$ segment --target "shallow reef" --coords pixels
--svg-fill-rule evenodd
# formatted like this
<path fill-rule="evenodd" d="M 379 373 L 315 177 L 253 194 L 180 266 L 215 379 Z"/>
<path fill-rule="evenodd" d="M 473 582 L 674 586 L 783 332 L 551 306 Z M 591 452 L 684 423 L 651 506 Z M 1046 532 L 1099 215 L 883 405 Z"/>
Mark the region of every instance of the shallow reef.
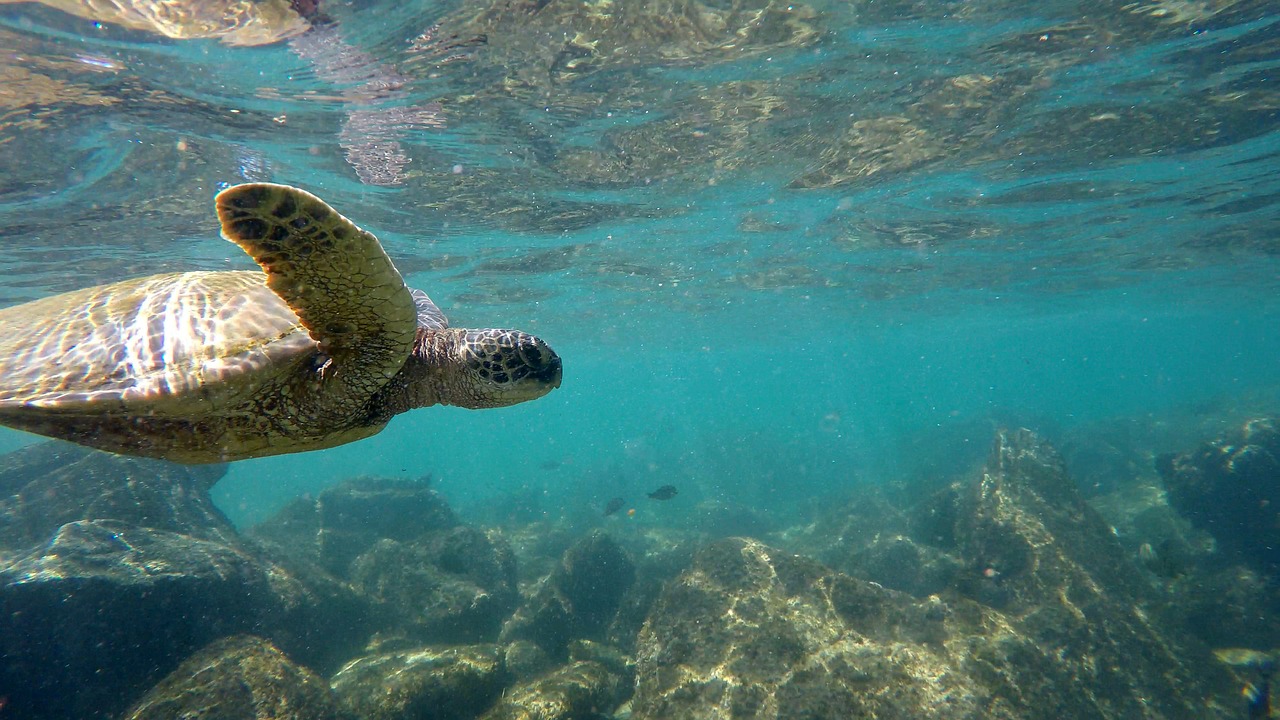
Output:
<path fill-rule="evenodd" d="M 467 523 L 426 483 L 361 477 L 295 502 L 249 532 L 237 532 L 208 499 L 221 471 L 120 458 L 56 443 L 33 446 L 0 459 L 0 686 L 5 718 L 152 718 L 647 720 L 672 718 L 947 719 L 1067 717 L 1196 719 L 1244 717 L 1239 689 L 1257 668 L 1214 658 L 1262 657 L 1280 637 L 1273 623 L 1274 565 L 1242 538 L 1225 537 L 1213 513 L 1227 513 L 1263 533 L 1269 518 L 1254 500 L 1276 455 L 1274 420 L 1254 420 L 1235 433 L 1158 462 L 1168 494 L 1140 484 L 1086 500 L 1053 447 L 1029 430 L 999 431 L 985 466 L 931 486 L 870 486 L 793 528 L 733 521 L 760 536 L 725 536 L 720 523 L 563 531 L 544 521 L 485 528 Z M 1206 507 L 1205 497 L 1244 499 L 1236 506 Z"/>
<path fill-rule="evenodd" d="M 975 478 L 943 489 L 904 512 L 849 512 L 864 540 L 852 542 L 844 531 L 816 533 L 818 539 L 843 538 L 826 556 L 836 561 L 843 548 L 848 575 L 802 556 L 749 539 L 724 540 L 706 547 L 656 602 L 639 640 L 635 718 L 702 717 L 703 708 L 725 708 L 723 717 L 1023 718 L 1045 716 L 1108 718 L 1143 717 L 1194 718 L 1229 712 L 1216 697 L 1232 684 L 1223 668 L 1198 668 L 1188 661 L 1206 650 L 1182 643 L 1163 623 L 1126 555 L 1100 516 L 1081 499 L 1055 452 L 1030 432 L 1000 432 L 987 467 Z M 923 595 L 938 587 L 937 577 L 950 578 L 946 591 Z M 880 579 L 921 595 L 890 589 Z"/>

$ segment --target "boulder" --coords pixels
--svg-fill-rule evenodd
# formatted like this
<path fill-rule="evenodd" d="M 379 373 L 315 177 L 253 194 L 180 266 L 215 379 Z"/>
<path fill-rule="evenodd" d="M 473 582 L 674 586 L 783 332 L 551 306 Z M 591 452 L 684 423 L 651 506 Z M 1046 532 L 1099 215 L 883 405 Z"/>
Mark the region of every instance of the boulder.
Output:
<path fill-rule="evenodd" d="M 509 688 L 495 706 L 482 716 L 482 720 L 580 720 L 610 716 L 619 703 L 618 699 L 622 684 L 618 675 L 611 672 L 604 664 L 593 661 L 575 661 L 542 675 Z"/>
<path fill-rule="evenodd" d="M 177 533 L 134 527 L 115 521 L 81 521 L 64 524 L 45 545 L 0 569 L 0 681 L 14 713 L 43 717 L 99 717 L 111 715 L 194 650 L 226 634 L 249 631 L 272 596 L 270 585 L 256 558 L 239 549 Z"/>
<path fill-rule="evenodd" d="M 572 546 L 564 553 L 559 569 L 553 574 L 553 583 L 567 603 L 572 614 L 584 634 L 589 635 L 599 634 L 610 622 L 635 579 L 635 565 L 627 551 L 608 535 L 600 532 L 594 532 Z"/>
<path fill-rule="evenodd" d="M 553 658 L 564 658 L 570 641 L 576 638 L 602 638 L 635 581 L 636 568 L 628 553 L 606 534 L 597 531 L 579 541 L 566 550 L 555 570 L 536 585 L 536 589 L 503 629 L 503 640 L 528 639 L 536 643 Z"/>
<path fill-rule="evenodd" d="M 716 709 L 733 718 L 803 717 L 818 720 L 863 717 L 894 718 L 1013 718 L 1009 713 L 983 714 L 989 709 L 981 683 L 953 664 L 939 643 L 945 636 L 946 609 L 940 601 L 916 603 L 907 595 L 828 570 L 814 561 L 772 548 L 750 539 L 734 538 L 713 543 L 698 553 L 689 569 L 667 586 L 653 608 L 638 641 L 634 719 L 717 717 Z"/>
<path fill-rule="evenodd" d="M 434 533 L 411 544 L 384 538 L 352 561 L 350 581 L 378 607 L 384 629 L 424 642 L 462 643 L 492 641 L 497 637 L 503 622 L 515 609 L 518 598 L 514 557 L 504 539 L 465 525 Z"/>
<path fill-rule="evenodd" d="M 290 555 L 303 558 L 338 576 L 347 575 L 354 560 L 382 539 L 411 542 L 429 533 L 452 528 L 460 524 L 455 514 L 438 494 L 431 489 L 428 480 L 408 481 L 362 476 L 323 490 L 315 499 L 301 498 L 289 504 L 275 516 L 253 528 L 250 534 L 278 547 Z"/>
<path fill-rule="evenodd" d="M 1271 578 L 1246 565 L 1235 564 L 1182 575 L 1169 583 L 1169 594 L 1175 599 L 1170 609 L 1188 635 L 1213 648 L 1236 647 L 1263 649 L 1280 648 L 1280 589 Z"/>
<path fill-rule="evenodd" d="M 1028 430 L 998 432 L 988 464 L 975 480 L 947 492 L 946 502 L 955 502 L 952 550 L 966 562 L 968 572 L 959 581 L 962 590 L 984 603 L 1014 611 L 1035 610 L 1045 603 L 1059 605 L 1064 592 L 1076 597 L 1082 593 L 1100 602 L 1122 598 L 1132 604 L 1153 592 L 1101 515 L 1083 499 L 1055 450 Z"/>
<path fill-rule="evenodd" d="M 125 720 L 182 720 L 190 718 L 225 718 L 239 720 L 340 720 L 337 706 L 326 682 L 309 670 L 292 662 L 287 656 L 269 642 L 257 637 L 241 635 L 222 639 L 204 648 L 188 659 L 138 701 L 124 716 Z"/>
<path fill-rule="evenodd" d="M 507 669 L 518 682 L 523 682 L 542 674 L 554 666 L 550 657 L 540 646 L 529 640 L 515 640 L 505 646 L 505 657 Z"/>
<path fill-rule="evenodd" d="M 332 574 L 340 581 L 348 583 L 371 605 L 378 632 L 410 646 L 439 643 L 472 643 L 494 641 L 503 622 L 515 609 L 518 599 L 515 557 L 502 535 L 462 525 L 444 500 L 423 481 L 412 482 L 375 478 L 359 478 L 324 491 L 314 500 L 297 500 L 274 517 L 253 528 L 251 535 L 266 545 L 290 567 L 312 567 Z"/>
<path fill-rule="evenodd" d="M 361 657 L 348 663 L 330 681 L 343 710 L 352 717 L 364 720 L 400 720 L 404 718 L 475 718 L 487 709 L 501 694 L 510 677 L 506 669 L 503 649 L 492 644 L 448 647 L 425 647 L 412 650 Z"/>
<path fill-rule="evenodd" d="M 1191 452 L 1158 458 L 1157 467 L 1167 489 L 1169 503 L 1196 527 L 1211 534 L 1229 560 L 1248 563 L 1269 576 L 1280 580 L 1280 418 L 1260 418 L 1247 421 L 1240 428 L 1208 442 Z"/>
<path fill-rule="evenodd" d="M 0 461 L 0 486 L 10 493 L 1 499 L 9 548 L 0 558 L 0 694 L 7 697 L 6 713 L 14 717 L 111 717 L 195 650 L 220 637 L 245 631 L 266 635 L 305 661 L 325 665 L 346 652 L 362 624 L 363 607 L 348 587 L 322 574 L 297 574 L 274 562 L 252 544 L 244 542 L 210 501 L 206 490 L 221 474 L 216 470 L 191 470 L 161 461 L 133 459 L 51 443 L 22 450 Z"/>

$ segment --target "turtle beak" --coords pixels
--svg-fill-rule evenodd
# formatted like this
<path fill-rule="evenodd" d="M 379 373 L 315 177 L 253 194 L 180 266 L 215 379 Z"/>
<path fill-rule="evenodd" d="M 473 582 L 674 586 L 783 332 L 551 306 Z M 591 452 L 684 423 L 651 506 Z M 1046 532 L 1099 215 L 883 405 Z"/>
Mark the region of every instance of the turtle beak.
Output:
<path fill-rule="evenodd" d="M 534 377 L 545 384 L 549 385 L 552 389 L 556 389 L 561 386 L 562 378 L 562 363 L 560 358 L 548 348 L 546 349 L 552 354 L 546 361 L 543 367 L 533 373 Z"/>
<path fill-rule="evenodd" d="M 521 348 L 520 355 L 529 371 L 529 375 L 541 384 L 553 389 L 559 388 L 562 380 L 562 362 L 558 354 L 543 341 L 536 337 L 529 337 L 529 344 Z"/>

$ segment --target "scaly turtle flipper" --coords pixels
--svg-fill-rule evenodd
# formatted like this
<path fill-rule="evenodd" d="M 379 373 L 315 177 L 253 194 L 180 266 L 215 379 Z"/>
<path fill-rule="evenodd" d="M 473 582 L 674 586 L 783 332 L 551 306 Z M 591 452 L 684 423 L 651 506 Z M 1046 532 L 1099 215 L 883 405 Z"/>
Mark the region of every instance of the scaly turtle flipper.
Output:
<path fill-rule="evenodd" d="M 323 373 L 328 392 L 338 390 L 357 395 L 371 395 L 397 373 L 411 352 L 418 324 L 418 309 L 408 287 L 374 235 L 361 229 L 314 195 L 293 187 L 255 182 L 230 188 L 217 195 L 216 206 L 224 237 L 242 247 L 267 272 L 267 286 L 294 310 L 322 353 L 333 360 Z"/>
<path fill-rule="evenodd" d="M 431 330 L 442 330 L 449 327 L 448 320 L 441 310 L 432 302 L 425 292 L 417 289 L 410 289 L 416 305 L 418 323 L 420 328 Z"/>

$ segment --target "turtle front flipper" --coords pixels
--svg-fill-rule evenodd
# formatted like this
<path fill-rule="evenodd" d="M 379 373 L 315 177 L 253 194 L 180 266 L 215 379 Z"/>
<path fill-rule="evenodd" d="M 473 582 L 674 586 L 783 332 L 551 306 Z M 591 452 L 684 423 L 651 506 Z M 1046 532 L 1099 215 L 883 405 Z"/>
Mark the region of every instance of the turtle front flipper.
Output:
<path fill-rule="evenodd" d="M 254 183 L 230 187 L 217 195 L 216 206 L 224 237 L 242 247 L 267 273 L 267 286 L 294 310 L 322 353 L 334 361 L 325 370 L 326 395 L 337 390 L 347 398 L 329 397 L 342 405 L 354 395 L 371 395 L 399 371 L 411 351 L 417 328 L 417 310 L 413 296 L 375 236 L 363 230 L 311 193 L 285 185 Z"/>

